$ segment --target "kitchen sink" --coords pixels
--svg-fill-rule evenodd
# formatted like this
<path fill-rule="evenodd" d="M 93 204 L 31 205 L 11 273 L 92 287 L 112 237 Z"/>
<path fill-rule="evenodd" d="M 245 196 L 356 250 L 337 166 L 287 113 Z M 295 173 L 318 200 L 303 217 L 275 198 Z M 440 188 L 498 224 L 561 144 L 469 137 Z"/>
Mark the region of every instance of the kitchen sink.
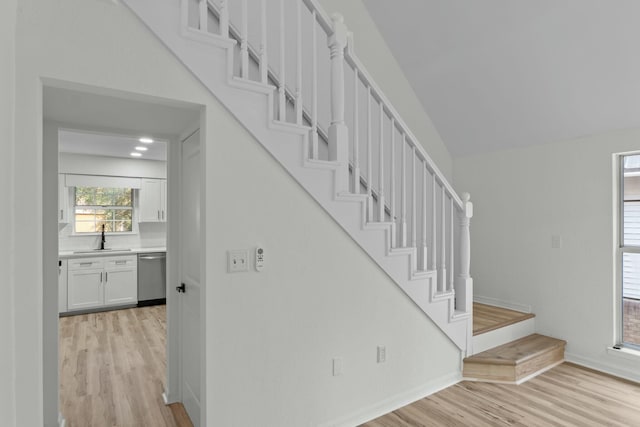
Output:
<path fill-rule="evenodd" d="M 105 252 L 128 252 L 132 250 L 130 249 L 117 249 L 110 248 L 106 249 L 97 249 L 85 250 L 75 251 L 72 253 L 77 254 L 98 253 Z"/>

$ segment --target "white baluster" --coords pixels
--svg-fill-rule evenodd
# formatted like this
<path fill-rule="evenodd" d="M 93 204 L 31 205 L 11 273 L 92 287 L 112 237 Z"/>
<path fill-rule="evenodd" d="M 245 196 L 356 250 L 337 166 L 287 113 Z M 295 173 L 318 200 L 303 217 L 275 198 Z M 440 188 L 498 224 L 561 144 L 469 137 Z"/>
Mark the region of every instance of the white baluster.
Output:
<path fill-rule="evenodd" d="M 261 33 L 260 60 L 260 68 L 261 82 L 264 84 L 268 84 L 268 67 L 267 44 L 267 11 L 266 0 L 261 0 Z"/>
<path fill-rule="evenodd" d="M 448 290 L 453 292 L 454 286 L 454 206 L 453 197 L 450 197 L 450 240 L 449 247 L 450 251 L 449 256 L 449 283 Z"/>
<path fill-rule="evenodd" d="M 367 89 L 367 222 L 373 222 L 373 208 L 372 185 L 373 178 L 372 153 L 372 140 L 371 117 L 371 89 L 369 86 Z"/>
<path fill-rule="evenodd" d="M 402 137 L 402 145 L 401 174 L 401 220 L 400 227 L 401 243 L 401 247 L 407 247 L 407 241 L 406 202 L 406 196 L 407 198 L 406 189 L 406 147 L 407 143 L 406 140 L 406 136 L 403 132 Z"/>
<path fill-rule="evenodd" d="M 391 227 L 391 248 L 396 248 L 397 244 L 396 227 L 396 218 L 395 195 L 395 185 L 396 187 L 395 175 L 395 121 L 393 117 L 391 117 L 391 130 L 390 167 L 390 215 L 392 224 Z"/>
<path fill-rule="evenodd" d="M 333 26 L 333 32 L 327 41 L 330 49 L 331 65 L 331 124 L 329 128 L 329 160 L 338 162 L 339 166 L 335 173 L 335 188 L 337 193 L 348 191 L 349 187 L 349 148 L 348 144 L 349 140 L 348 129 L 345 123 L 345 101 L 344 52 L 348 38 L 348 31 L 342 16 L 336 13 L 332 16 Z"/>
<path fill-rule="evenodd" d="M 384 106 L 381 100 L 380 104 L 379 121 L 379 183 L 378 204 L 379 210 L 378 217 L 380 222 L 385 222 L 385 205 L 384 182 L 384 137 L 383 132 Z"/>
<path fill-rule="evenodd" d="M 241 48 L 241 77 L 248 80 L 249 74 L 249 70 L 248 39 L 248 19 L 247 0 L 242 0 L 241 4 L 242 22 L 242 27 L 240 44 Z"/>
<path fill-rule="evenodd" d="M 441 288 L 444 292 L 446 289 L 446 281 L 447 277 L 446 266 L 446 205 L 446 198 L 445 187 L 446 186 L 442 185 L 441 190 L 441 233 L 442 237 L 441 244 L 441 250 L 440 269 L 439 273 L 441 284 Z"/>
<path fill-rule="evenodd" d="M 412 222 L 411 227 L 412 231 L 411 248 L 417 248 L 417 219 L 416 196 L 417 192 L 416 185 L 417 187 L 416 176 L 416 147 L 412 144 L 411 158 L 412 190 L 412 216 L 411 220 Z"/>
<path fill-rule="evenodd" d="M 317 50 L 317 28 L 318 24 L 316 18 L 316 12 L 315 8 L 312 12 L 312 132 L 312 149 L 311 158 L 317 160 L 318 158 L 318 144 L 319 140 L 318 133 L 318 78 L 317 69 L 318 71 L 317 59 L 318 55 Z"/>
<path fill-rule="evenodd" d="M 431 234 L 432 238 L 431 245 L 431 270 L 435 272 L 437 268 L 436 266 L 437 262 L 436 258 L 437 234 L 436 230 L 437 226 L 437 209 L 436 186 L 436 178 L 435 173 L 432 176 L 432 211 Z"/>
<path fill-rule="evenodd" d="M 229 38 L 229 13 L 228 9 L 227 0 L 221 0 L 220 5 L 220 34 L 222 37 Z"/>
<path fill-rule="evenodd" d="M 297 7 L 296 13 L 297 19 L 297 60 L 296 105 L 296 123 L 301 126 L 302 124 L 303 112 L 302 89 L 302 26 L 301 7 L 302 1 L 296 1 Z"/>
<path fill-rule="evenodd" d="M 208 1 L 206 0 L 199 0 L 199 29 L 204 32 L 208 32 Z"/>
<path fill-rule="evenodd" d="M 280 73 L 279 80 L 280 78 L 279 87 L 279 121 L 286 121 L 286 73 L 285 50 L 285 17 L 284 0 L 280 0 Z"/>
<path fill-rule="evenodd" d="M 426 160 L 422 160 L 422 190 L 421 194 L 422 198 L 422 231 L 421 250 L 422 248 L 421 266 L 423 271 L 428 271 L 428 261 L 427 254 L 428 256 L 427 243 L 427 192 L 427 171 Z"/>
<path fill-rule="evenodd" d="M 356 195 L 360 193 L 360 174 L 359 147 L 359 99 L 358 95 L 359 81 L 359 73 L 356 67 L 354 70 L 354 106 L 353 151 L 353 191 Z"/>

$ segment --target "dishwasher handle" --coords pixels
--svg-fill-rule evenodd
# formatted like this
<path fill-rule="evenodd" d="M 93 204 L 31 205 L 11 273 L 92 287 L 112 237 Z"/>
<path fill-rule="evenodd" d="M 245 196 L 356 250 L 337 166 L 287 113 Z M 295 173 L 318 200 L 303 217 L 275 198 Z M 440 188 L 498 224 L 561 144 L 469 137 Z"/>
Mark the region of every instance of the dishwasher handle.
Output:
<path fill-rule="evenodd" d="M 148 260 L 165 259 L 166 257 L 167 256 L 163 254 L 161 255 L 139 255 L 139 259 L 142 260 Z"/>

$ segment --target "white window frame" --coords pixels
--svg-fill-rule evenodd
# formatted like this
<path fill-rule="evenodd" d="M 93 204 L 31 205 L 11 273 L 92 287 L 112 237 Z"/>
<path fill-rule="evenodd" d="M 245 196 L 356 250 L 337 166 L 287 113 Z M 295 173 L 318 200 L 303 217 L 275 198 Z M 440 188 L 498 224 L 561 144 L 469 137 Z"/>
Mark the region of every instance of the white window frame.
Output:
<path fill-rule="evenodd" d="M 139 190 L 135 188 L 131 188 L 132 192 L 132 231 L 120 232 L 107 231 L 108 235 L 112 235 L 130 236 L 139 234 L 138 216 L 139 212 L 138 205 L 138 195 Z M 76 207 L 75 203 L 76 191 L 76 186 L 70 187 L 71 192 L 71 196 L 69 199 L 71 219 L 70 218 L 71 232 L 71 236 L 77 237 L 102 235 L 100 231 L 96 232 L 76 232 L 76 218 L 75 211 Z M 89 208 L 99 207 L 97 206 L 86 206 Z"/>

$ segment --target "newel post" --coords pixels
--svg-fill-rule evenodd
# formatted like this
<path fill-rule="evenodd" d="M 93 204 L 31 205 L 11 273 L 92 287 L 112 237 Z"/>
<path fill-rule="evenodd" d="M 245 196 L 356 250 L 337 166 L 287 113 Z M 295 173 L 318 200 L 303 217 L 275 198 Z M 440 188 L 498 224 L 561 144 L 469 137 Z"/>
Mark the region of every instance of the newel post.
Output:
<path fill-rule="evenodd" d="M 462 210 L 460 218 L 460 272 L 455 282 L 456 310 L 469 314 L 467 337 L 467 355 L 473 354 L 472 344 L 473 326 L 472 314 L 473 308 L 473 280 L 470 275 L 470 220 L 473 216 L 473 205 L 470 199 L 470 193 L 462 193 Z"/>
<path fill-rule="evenodd" d="M 329 37 L 328 44 L 330 49 L 331 69 L 331 124 L 329 128 L 329 160 L 339 162 L 340 166 L 336 172 L 336 193 L 348 191 L 348 179 L 349 175 L 348 164 L 349 158 L 348 135 L 348 129 L 345 122 L 345 87 L 344 54 L 348 39 L 348 31 L 342 15 L 335 13 L 332 17 L 333 25 L 333 34 Z"/>

